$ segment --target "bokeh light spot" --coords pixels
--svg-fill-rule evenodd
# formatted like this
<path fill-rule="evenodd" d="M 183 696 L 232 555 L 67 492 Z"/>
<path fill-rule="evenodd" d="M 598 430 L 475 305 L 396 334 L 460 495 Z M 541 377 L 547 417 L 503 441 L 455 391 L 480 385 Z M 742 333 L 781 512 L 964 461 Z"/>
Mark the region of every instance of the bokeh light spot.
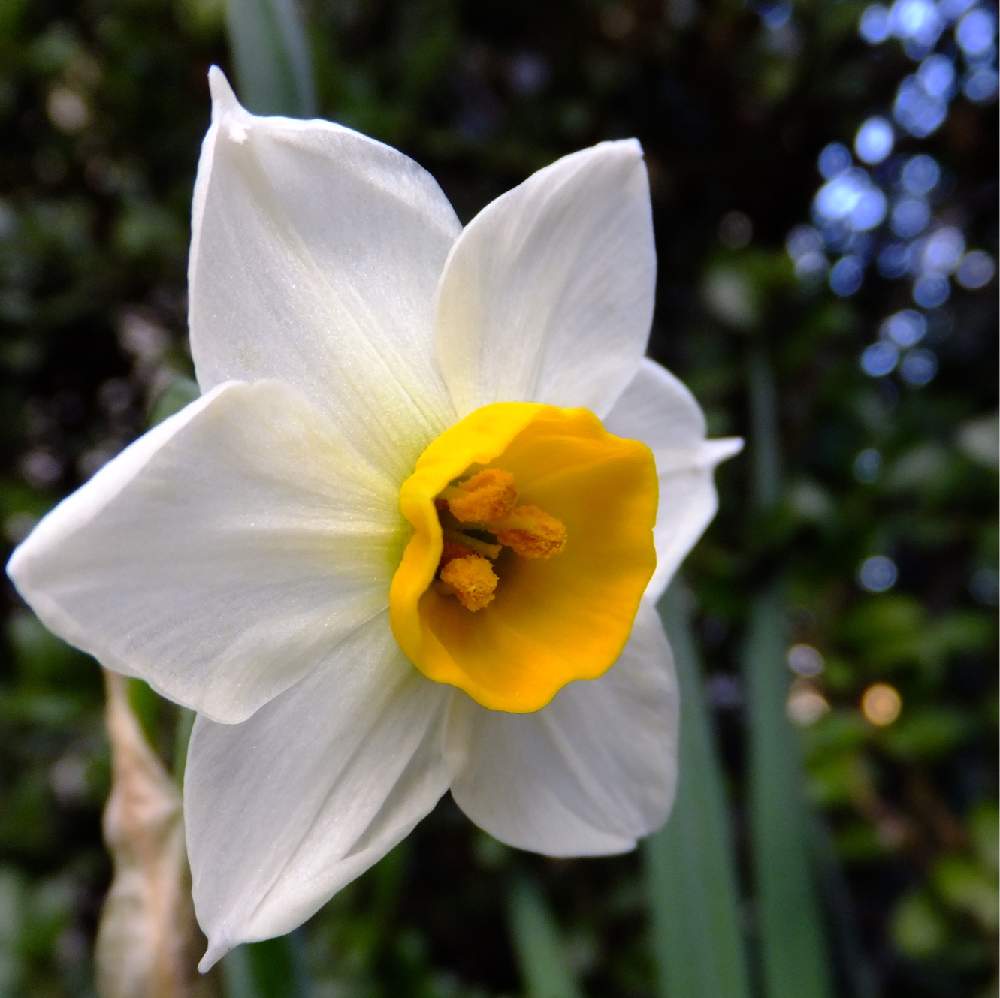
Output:
<path fill-rule="evenodd" d="M 909 194 L 916 196 L 923 196 L 931 192 L 938 184 L 940 180 L 940 168 L 935 160 L 927 154 L 918 154 L 909 158 L 903 167 L 901 174 L 901 181 L 904 188 Z"/>
<path fill-rule="evenodd" d="M 915 197 L 905 197 L 896 202 L 892 209 L 891 218 L 891 228 L 896 235 L 905 239 L 912 238 L 920 233 L 930 222 L 930 209 L 926 201 Z"/>
<path fill-rule="evenodd" d="M 881 324 L 880 331 L 882 335 L 893 342 L 897 347 L 904 348 L 912 347 L 926 335 L 927 327 L 926 317 L 914 309 L 905 309 L 890 316 Z"/>
<path fill-rule="evenodd" d="M 859 290 L 863 282 L 864 270 L 861 260 L 857 257 L 848 255 L 841 258 L 831 268 L 829 276 L 829 284 L 832 291 L 840 297 L 849 297 Z"/>
<path fill-rule="evenodd" d="M 855 138 L 854 147 L 859 159 L 868 164 L 872 165 L 882 162 L 892 151 L 894 143 L 894 133 L 891 123 L 882 116 L 874 116 L 865 120 L 859 128 Z"/>
<path fill-rule="evenodd" d="M 795 260 L 806 254 L 822 252 L 824 248 L 822 236 L 815 227 L 807 225 L 800 225 L 793 228 L 786 238 L 786 249 L 790 257 Z"/>
<path fill-rule="evenodd" d="M 830 705 L 826 699 L 813 684 L 802 680 L 797 680 L 792 684 L 786 703 L 786 714 L 792 722 L 800 726 L 807 726 L 815 723 L 830 710 Z"/>
<path fill-rule="evenodd" d="M 952 226 L 944 226 L 931 233 L 922 246 L 920 254 L 920 265 L 924 270 L 944 274 L 950 273 L 957 269 L 965 252 L 965 240 L 960 230 Z"/>
<path fill-rule="evenodd" d="M 940 98 L 928 93 L 914 76 L 909 76 L 899 85 L 893 108 L 893 115 L 899 125 L 915 137 L 926 138 L 940 127 L 947 114 L 947 103 Z"/>
<path fill-rule="evenodd" d="M 76 91 L 63 86 L 56 86 L 49 92 L 46 107 L 49 118 L 56 127 L 62 131 L 70 134 L 79 132 L 86 128 L 90 121 L 91 116 L 89 107 L 81 94 Z"/>
<path fill-rule="evenodd" d="M 865 484 L 871 484 L 877 480 L 881 471 L 882 461 L 881 455 L 876 448 L 866 448 L 857 454 L 853 464 L 854 475 L 857 480 Z"/>
<path fill-rule="evenodd" d="M 976 7 L 963 16 L 956 27 L 955 32 L 956 40 L 966 56 L 973 57 L 984 55 L 989 52 L 992 47 L 996 29 L 995 19 L 991 12 L 982 7 Z"/>
<path fill-rule="evenodd" d="M 890 12 L 890 29 L 893 34 L 901 39 L 914 41 L 924 46 L 932 46 L 937 40 L 943 26 L 934 3 L 930 0 L 896 0 Z"/>
<path fill-rule="evenodd" d="M 899 353 L 896 347 L 891 343 L 880 341 L 867 346 L 861 355 L 860 362 L 862 370 L 871 377 L 884 377 L 893 371 L 898 363 Z"/>
<path fill-rule="evenodd" d="M 983 66 L 977 66 L 970 71 L 965 78 L 962 89 L 966 98 L 975 103 L 990 103 L 996 98 L 998 90 L 998 79 L 996 69 Z"/>
<path fill-rule="evenodd" d="M 939 274 L 931 273 L 922 275 L 913 283 L 912 296 L 915 303 L 925 309 L 933 309 L 942 306 L 950 296 L 950 284 L 947 277 Z"/>
<path fill-rule="evenodd" d="M 965 254 L 958 268 L 956 279 L 961 286 L 967 289 L 974 290 L 986 286 L 993 279 L 995 272 L 995 264 L 990 254 L 979 250 L 974 250 Z"/>
<path fill-rule="evenodd" d="M 825 255 L 820 252 L 811 252 L 800 255 L 795 261 L 795 273 L 802 280 L 810 281 L 821 277 L 827 271 L 828 261 Z"/>
<path fill-rule="evenodd" d="M 858 569 L 858 580 L 862 587 L 871 593 L 880 593 L 888 591 L 895 585 L 898 575 L 897 567 L 892 559 L 883 555 L 877 555 L 866 558 Z"/>
<path fill-rule="evenodd" d="M 818 165 L 819 171 L 824 178 L 831 179 L 847 170 L 851 166 L 852 160 L 851 154 L 846 146 L 838 142 L 830 143 L 821 150 L 818 159 Z"/>
<path fill-rule="evenodd" d="M 804 643 L 798 643 L 791 646 L 788 650 L 786 658 L 788 666 L 795 673 L 806 678 L 814 678 L 822 672 L 825 664 L 823 656 L 815 647 Z"/>
<path fill-rule="evenodd" d="M 938 367 L 937 357 L 930 351 L 925 349 L 918 349 L 907 352 L 900 365 L 900 374 L 904 381 L 914 387 L 922 387 L 930 382 L 935 377 Z"/>
<path fill-rule="evenodd" d="M 870 231 L 878 226 L 885 219 L 888 205 L 886 197 L 881 190 L 873 187 L 863 192 L 850 216 L 850 223 L 853 229 L 858 232 Z"/>
<path fill-rule="evenodd" d="M 815 196 L 814 203 L 815 212 L 821 219 L 832 220 L 841 220 L 848 217 L 857 204 L 863 188 L 863 182 L 859 180 L 854 170 L 850 172 L 839 174 L 821 187 Z"/>
<path fill-rule="evenodd" d="M 886 41 L 890 35 L 890 13 L 888 8 L 881 4 L 872 4 L 865 8 L 861 16 L 859 24 L 859 34 L 869 45 L 877 45 Z"/>
<path fill-rule="evenodd" d="M 941 53 L 935 53 L 926 57 L 917 70 L 917 78 L 921 85 L 927 93 L 933 96 L 949 100 L 955 93 L 956 75 L 954 64 L 950 58 Z"/>
<path fill-rule="evenodd" d="M 902 711 L 902 699 L 898 691 L 892 686 L 886 683 L 881 682 L 870 685 L 864 692 L 861 699 L 861 710 L 866 719 L 875 726 L 887 726 L 896 721 Z"/>

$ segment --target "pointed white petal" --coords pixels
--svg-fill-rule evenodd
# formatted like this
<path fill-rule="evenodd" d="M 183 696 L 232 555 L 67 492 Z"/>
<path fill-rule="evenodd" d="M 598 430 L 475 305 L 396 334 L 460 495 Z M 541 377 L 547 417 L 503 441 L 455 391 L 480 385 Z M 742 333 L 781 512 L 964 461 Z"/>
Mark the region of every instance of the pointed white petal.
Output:
<path fill-rule="evenodd" d="M 688 389 L 675 377 L 656 363 L 645 359 L 635 377 L 604 420 L 608 430 L 617 435 L 643 441 L 653 450 L 659 476 L 660 496 L 655 535 L 657 568 L 647 590 L 647 596 L 654 600 L 660 596 L 682 561 L 716 514 L 718 502 L 713 476 L 716 465 L 742 450 L 743 442 L 737 438 L 705 440 L 705 421 L 700 407 Z"/>
<path fill-rule="evenodd" d="M 654 361 L 644 357 L 634 377 L 608 414 L 605 424 L 616 423 L 614 433 L 636 439 L 641 439 L 655 450 L 672 451 L 688 448 L 694 442 L 705 440 L 706 424 L 701 408 L 687 387 L 676 377 Z"/>
<path fill-rule="evenodd" d="M 50 630 L 98 658 L 109 669 L 144 678 L 168 697 L 225 722 L 240 721 L 322 661 L 340 640 L 384 607 L 400 528 L 395 487 L 339 442 L 330 423 L 291 388 L 279 382 L 222 385 L 143 436 L 43 519 L 13 556 L 7 569 L 22 595 Z"/>
<path fill-rule="evenodd" d="M 453 777 L 452 792 L 461 809 L 478 825 L 506 844 L 552 856 L 598 855 L 625 851 L 664 821 L 673 800 L 676 772 L 678 721 L 677 689 L 671 653 L 655 610 L 644 601 L 630 639 L 618 662 L 599 680 L 574 682 L 560 691 L 550 705 L 536 713 L 519 715 L 484 710 L 467 697 L 456 695 L 450 715 L 446 746 Z"/>
<path fill-rule="evenodd" d="M 193 732 L 185 777 L 184 804 L 196 910 L 210 947 L 200 966 L 204 971 L 236 944 L 286 933 L 307 919 L 336 892 L 367 869 L 397 843 L 432 809 L 448 786 L 442 750 L 443 719 L 452 691 L 421 676 L 404 658 L 392 638 L 386 615 L 380 615 L 339 647 L 338 655 L 239 725 L 220 725 L 198 718 Z"/>
<path fill-rule="evenodd" d="M 527 400 L 567 406 L 586 406 L 602 416 L 632 378 L 644 352 L 652 314 L 656 262 L 646 170 L 639 144 L 633 140 L 601 144 L 556 161 L 486 207 L 462 232 L 449 257 L 438 293 L 437 344 L 439 363 L 460 414 L 492 401 Z"/>
<path fill-rule="evenodd" d="M 253 116 L 239 106 L 220 71 L 212 70 L 213 122 L 204 142 L 194 195 L 192 248 L 189 267 L 191 343 L 199 382 L 205 390 L 225 380 L 287 380 L 327 413 L 382 466 L 407 474 L 423 446 L 455 418 L 433 357 L 433 295 L 447 254 L 461 226 L 432 177 L 398 151 L 331 122 Z"/>

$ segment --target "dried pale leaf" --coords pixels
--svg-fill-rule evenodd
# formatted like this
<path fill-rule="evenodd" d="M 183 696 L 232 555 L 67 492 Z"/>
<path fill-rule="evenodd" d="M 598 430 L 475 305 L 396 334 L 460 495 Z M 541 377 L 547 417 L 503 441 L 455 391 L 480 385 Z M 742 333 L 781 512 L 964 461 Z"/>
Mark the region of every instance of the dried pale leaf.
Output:
<path fill-rule="evenodd" d="M 104 835 L 114 863 L 114 878 L 102 912 L 96 947 L 97 989 L 102 998 L 205 998 L 214 993 L 211 981 L 196 975 L 197 956 L 204 944 L 196 924 L 190 893 L 190 875 L 185 852 L 180 796 L 171 778 L 149 746 L 128 703 L 125 678 L 106 671 L 106 724 L 112 752 L 112 788 L 104 816 Z"/>

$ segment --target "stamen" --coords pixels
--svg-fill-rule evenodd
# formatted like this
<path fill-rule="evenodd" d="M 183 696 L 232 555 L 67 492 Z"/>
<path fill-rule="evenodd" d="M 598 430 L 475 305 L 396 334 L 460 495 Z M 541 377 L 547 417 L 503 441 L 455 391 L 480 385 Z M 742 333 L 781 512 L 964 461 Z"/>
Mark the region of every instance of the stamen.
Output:
<path fill-rule="evenodd" d="M 487 542 L 460 531 L 445 528 L 443 532 L 444 546 L 441 562 L 443 565 L 447 559 L 448 551 L 453 548 L 459 550 L 460 554 L 452 554 L 451 557 L 458 557 L 472 553 L 475 553 L 492 560 L 496 559 L 502 551 L 502 545 Z"/>
<path fill-rule="evenodd" d="M 458 558 L 467 557 L 475 553 L 460 540 L 453 540 L 445 533 L 443 544 L 442 553 L 439 563 L 439 570 L 451 561 Z"/>
<path fill-rule="evenodd" d="M 489 523 L 489 529 L 495 533 L 500 544 L 511 548 L 515 554 L 528 559 L 547 559 L 561 553 L 566 541 L 566 528 L 562 522 L 538 507 L 530 505 L 517 506 L 508 516 L 499 521 Z"/>
<path fill-rule="evenodd" d="M 479 555 L 472 554 L 467 556 L 453 558 L 445 564 L 440 573 L 441 580 L 465 609 L 475 612 L 484 608 L 493 600 L 498 584 L 498 579 L 489 560 Z"/>
<path fill-rule="evenodd" d="M 493 600 L 499 584 L 497 574 L 491 562 L 499 558 L 505 546 L 510 548 L 512 553 L 528 559 L 547 559 L 561 553 L 566 541 L 566 528 L 562 522 L 539 507 L 531 505 L 516 506 L 517 495 L 513 475 L 504 469 L 488 468 L 444 489 L 435 500 L 443 535 L 443 546 L 438 568 L 436 588 L 440 594 L 456 598 L 463 607 L 473 612 L 482 609 Z"/>
<path fill-rule="evenodd" d="M 460 521 L 466 523 L 480 523 L 505 518 L 514 508 L 517 498 L 513 477 L 509 472 L 499 469 L 486 469 L 458 484 L 447 488 L 439 495 L 447 501 L 450 512 Z"/>

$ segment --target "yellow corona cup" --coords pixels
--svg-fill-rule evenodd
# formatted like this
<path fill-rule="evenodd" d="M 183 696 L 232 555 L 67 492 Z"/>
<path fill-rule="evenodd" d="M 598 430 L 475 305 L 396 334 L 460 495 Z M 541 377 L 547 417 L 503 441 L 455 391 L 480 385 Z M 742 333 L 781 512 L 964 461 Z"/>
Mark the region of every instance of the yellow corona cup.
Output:
<path fill-rule="evenodd" d="M 400 508 L 414 530 L 390 589 L 390 618 L 394 634 L 408 657 L 428 678 L 459 687 L 488 709 L 528 713 L 543 708 L 568 681 L 599 677 L 614 663 L 628 638 L 638 605 L 656 564 L 653 534 L 658 498 L 655 462 L 646 445 L 609 434 L 590 411 L 524 403 L 493 403 L 470 414 L 427 446 L 400 492 Z M 469 552 L 452 561 L 489 562 L 496 581 L 493 598 L 476 610 L 465 606 L 461 590 L 442 578 L 442 560 L 448 549 Z M 508 509 L 475 509 L 476 497 L 463 494 L 461 483 L 481 477 L 484 470 L 501 471 L 500 482 L 516 497 Z M 535 532 L 563 535 L 543 557 L 537 555 L 544 542 Z M 446 495 L 455 494 L 459 516 L 454 516 Z M 508 527 L 523 508 L 519 531 Z M 504 545 L 505 526 L 515 535 Z"/>

